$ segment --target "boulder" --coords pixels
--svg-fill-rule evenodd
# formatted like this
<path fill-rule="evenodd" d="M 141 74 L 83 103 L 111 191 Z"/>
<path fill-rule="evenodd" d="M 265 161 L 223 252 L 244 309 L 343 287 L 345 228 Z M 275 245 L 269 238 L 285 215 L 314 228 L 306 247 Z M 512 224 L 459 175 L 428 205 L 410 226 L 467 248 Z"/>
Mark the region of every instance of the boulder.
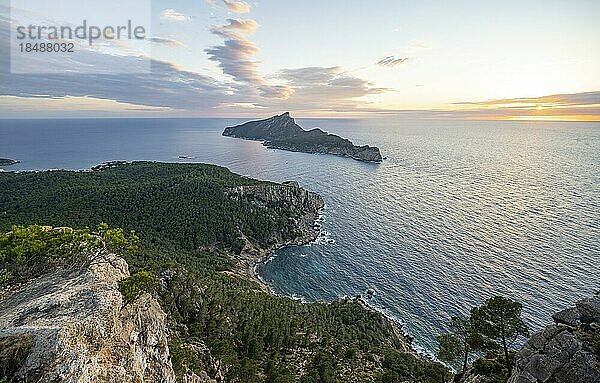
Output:
<path fill-rule="evenodd" d="M 576 306 L 581 322 L 589 324 L 592 323 L 596 323 L 600 322 L 600 296 L 595 296 L 595 297 L 583 299 L 577 302 Z"/>
<path fill-rule="evenodd" d="M 555 313 L 552 317 L 556 324 L 561 324 L 566 325 L 575 328 L 581 324 L 580 315 L 578 309 L 575 307 L 571 308 L 568 308 L 557 313 Z"/>
<path fill-rule="evenodd" d="M 598 336 L 589 332 L 599 331 L 597 326 L 590 326 L 589 323 L 597 322 L 598 297 L 578 301 L 575 307 L 569 308 L 558 313 L 553 316 L 555 323 L 532 335 L 516 356 L 515 366 L 507 383 L 600 383 L 600 366 L 598 358 L 588 340 Z"/>

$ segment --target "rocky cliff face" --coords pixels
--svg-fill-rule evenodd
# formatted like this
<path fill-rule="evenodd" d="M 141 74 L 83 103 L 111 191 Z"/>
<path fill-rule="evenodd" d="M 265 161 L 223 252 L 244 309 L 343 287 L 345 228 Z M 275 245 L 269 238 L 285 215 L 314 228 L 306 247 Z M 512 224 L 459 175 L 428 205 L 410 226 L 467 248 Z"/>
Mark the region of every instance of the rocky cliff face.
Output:
<path fill-rule="evenodd" d="M 304 244 L 314 240 L 319 233 L 314 226 L 314 222 L 320 209 L 324 208 L 324 202 L 321 196 L 316 193 L 307 191 L 301 187 L 294 181 L 282 184 L 241 186 L 231 189 L 228 193 L 230 198 L 246 200 L 260 207 L 272 206 L 278 209 L 283 209 L 294 213 L 290 218 L 290 227 L 294 229 L 293 233 L 286 234 L 279 232 L 272 233 L 271 245 L 263 249 L 256 249 L 256 244 L 248 244 L 252 249 L 246 249 L 248 253 L 264 253 L 283 246 Z"/>
<path fill-rule="evenodd" d="M 165 330 L 165 315 L 156 301 L 149 294 L 144 294 L 131 304 L 122 308 L 123 302 L 117 284 L 118 280 L 129 276 L 126 262 L 118 257 L 112 257 L 110 262 L 94 264 L 85 270 L 58 270 L 31 281 L 0 299 L 0 345 L 22 345 L 15 352 L 0 353 L 0 366 L 13 377 L 13 382 L 67 382 L 71 383 L 96 382 L 161 382 L 168 383 L 175 382 L 175 376 L 171 365 Z"/>
<path fill-rule="evenodd" d="M 562 311 L 553 316 L 555 323 L 536 333 L 528 340 L 516 357 L 515 367 L 508 383 L 600 383 L 600 365 L 598 357 L 600 350 L 600 296 L 596 295 L 595 297 L 582 300 L 577 302 L 576 306 Z"/>
<path fill-rule="evenodd" d="M 233 137 L 261 141 L 269 148 L 300 152 L 330 154 L 344 156 L 363 161 L 379 162 L 383 160 L 379 148 L 368 146 L 357 146 L 347 139 L 325 132 L 317 128 L 307 131 L 301 128 L 287 112 L 264 120 L 254 121 L 232 127 L 228 127 L 224 130 L 223 135 Z"/>

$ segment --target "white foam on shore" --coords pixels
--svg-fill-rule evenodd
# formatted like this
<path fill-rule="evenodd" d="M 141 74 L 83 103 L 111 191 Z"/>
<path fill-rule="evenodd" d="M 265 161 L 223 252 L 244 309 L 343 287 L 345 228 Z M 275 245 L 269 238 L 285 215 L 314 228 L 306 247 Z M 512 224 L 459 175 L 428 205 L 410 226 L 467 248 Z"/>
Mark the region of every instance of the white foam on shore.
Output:
<path fill-rule="evenodd" d="M 321 230 L 315 241 L 311 242 L 314 244 L 322 245 L 331 244 L 335 244 L 336 242 L 334 238 L 332 238 L 332 234 L 330 232 L 323 230 Z"/>

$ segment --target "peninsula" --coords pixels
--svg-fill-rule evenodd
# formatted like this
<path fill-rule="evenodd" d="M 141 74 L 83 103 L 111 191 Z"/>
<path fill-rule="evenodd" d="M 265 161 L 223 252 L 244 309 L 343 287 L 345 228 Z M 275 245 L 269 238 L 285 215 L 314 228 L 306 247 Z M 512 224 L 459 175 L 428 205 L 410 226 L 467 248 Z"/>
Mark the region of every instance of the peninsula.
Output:
<path fill-rule="evenodd" d="M 328 303 L 306 303 L 265 293 L 253 273 L 252 265 L 262 260 L 267 253 L 282 246 L 303 244 L 315 238 L 314 219 L 325 201 L 316 193 L 303 189 L 295 181 L 280 184 L 246 178 L 214 165 L 146 162 L 116 163 L 89 171 L 0 172 L 0 190 L 13 197 L 0 201 L 0 230 L 0 381 L 38 381 L 40 376 L 59 382 L 89 381 L 119 383 L 166 382 L 390 382 L 403 381 L 429 383 L 451 380 L 449 369 L 416 353 L 398 325 L 357 299 L 344 298 Z M 103 220 L 120 225 L 109 227 Z"/>
<path fill-rule="evenodd" d="M 0 166 L 6 166 L 13 165 L 19 163 L 20 163 L 20 161 L 11 159 L 4 158 L 0 158 Z"/>
<path fill-rule="evenodd" d="M 362 161 L 379 162 L 383 160 L 379 148 L 370 146 L 356 146 L 351 141 L 317 128 L 308 131 L 299 126 L 290 116 L 289 112 L 263 120 L 247 122 L 241 125 L 225 128 L 223 136 L 252 140 L 262 141 L 264 145 L 270 148 L 299 152 L 330 154 L 348 157 Z"/>

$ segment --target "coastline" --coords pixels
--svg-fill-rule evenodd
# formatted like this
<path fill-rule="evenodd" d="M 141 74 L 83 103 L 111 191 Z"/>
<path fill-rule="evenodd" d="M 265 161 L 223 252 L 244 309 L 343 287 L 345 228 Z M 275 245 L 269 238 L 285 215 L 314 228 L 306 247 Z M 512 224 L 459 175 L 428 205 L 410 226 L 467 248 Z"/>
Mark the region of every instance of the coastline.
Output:
<path fill-rule="evenodd" d="M 346 296 L 336 299 L 338 300 L 358 302 L 364 310 L 378 314 L 387 325 L 391 327 L 396 337 L 405 347 L 400 351 L 412 354 L 433 361 L 437 361 L 428 350 L 415 346 L 413 342 L 415 337 L 408 333 L 401 321 L 378 309 L 370 305 L 362 296 L 358 297 L 351 297 Z M 267 262 L 273 257 L 275 252 L 289 246 L 306 246 L 315 240 L 300 244 L 284 245 L 265 252 L 261 259 L 241 261 L 244 265 L 246 271 L 245 276 L 256 283 L 262 292 L 278 297 L 283 297 L 301 302 L 305 304 L 329 304 L 332 302 L 316 301 L 307 301 L 301 298 L 277 293 L 273 289 L 259 274 L 257 268 L 259 264 Z"/>
<path fill-rule="evenodd" d="M 238 260 L 239 264 L 238 269 L 224 273 L 243 277 L 255 282 L 259 290 L 272 296 L 284 297 L 304 303 L 311 303 L 330 304 L 322 301 L 311 302 L 292 296 L 277 293 L 268 282 L 261 277 L 257 269 L 260 264 L 266 262 L 273 257 L 278 250 L 291 246 L 305 246 L 318 241 L 323 231 L 320 223 L 326 207 L 323 201 L 322 206 L 318 201 L 321 197 L 300 187 L 294 181 L 277 185 L 288 187 L 292 190 L 300 190 L 316 203 L 317 208 L 305 212 L 297 224 L 302 228 L 302 235 L 288 241 L 280 241 L 268 248 L 260 248 L 247 241 L 248 247 L 240 255 L 228 254 L 233 258 Z M 402 321 L 391 317 L 387 313 L 372 306 L 362 297 L 341 297 L 336 300 L 350 300 L 358 302 L 365 310 L 379 314 L 386 323 L 393 329 L 396 336 L 406 347 L 405 351 L 431 359 L 427 351 L 415 348 L 412 341 L 413 337 L 406 331 Z M 119 166 L 131 162 L 125 161 L 107 161 L 89 169 L 65 170 L 76 172 L 91 172 Z M 48 169 L 46 170 L 35 170 L 15 171 L 15 173 L 26 172 L 35 173 L 45 171 L 62 170 L 60 169 Z"/>
<path fill-rule="evenodd" d="M 241 268 L 244 270 L 243 275 L 257 283 L 262 291 L 274 296 L 282 296 L 281 294 L 277 294 L 271 287 L 259 274 L 257 268 L 260 264 L 265 263 L 274 256 L 277 251 L 290 246 L 304 246 L 315 242 L 319 236 L 320 232 L 320 225 L 318 230 L 312 229 L 313 233 L 309 236 L 300 237 L 290 243 L 279 244 L 269 249 L 253 249 L 254 253 L 246 252 L 241 254 L 241 259 L 239 259 Z M 311 220 L 314 226 L 316 222 L 320 213 L 324 207 L 321 207 Z M 304 219 L 306 222 L 306 215 Z"/>
<path fill-rule="evenodd" d="M 315 228 L 312 235 L 309 237 L 298 238 L 292 243 L 281 244 L 269 249 L 260 249 L 258 254 L 244 253 L 239 261 L 243 270 L 243 275 L 258 285 L 261 291 L 270 295 L 280 297 L 296 300 L 305 304 L 330 304 L 330 302 L 317 301 L 313 302 L 307 301 L 303 299 L 275 292 L 271 286 L 260 275 L 258 271 L 258 266 L 267 262 L 274 257 L 277 251 L 290 246 L 305 246 L 316 242 L 322 232 L 322 228 L 318 221 L 322 216 L 325 206 L 322 206 L 310 220 Z M 413 344 L 414 337 L 407 332 L 401 320 L 392 317 L 388 314 L 372 306 L 361 296 L 351 297 L 346 296 L 336 299 L 338 300 L 358 302 L 364 310 L 375 313 L 381 316 L 382 320 L 390 327 L 398 340 L 405 346 L 401 351 L 432 361 L 436 361 L 434 357 L 427 350 L 417 347 Z"/>
<path fill-rule="evenodd" d="M 336 299 L 338 300 L 353 301 L 359 303 L 364 310 L 379 314 L 387 325 L 391 327 L 397 339 L 399 339 L 405 347 L 402 351 L 426 359 L 430 361 L 439 362 L 432 352 L 420 346 L 415 346 L 414 341 L 415 337 L 408 332 L 401 320 L 393 317 L 384 311 L 370 305 L 363 296 L 351 297 L 345 296 Z M 246 277 L 256 283 L 262 292 L 278 297 L 283 297 L 301 302 L 305 304 L 329 304 L 332 302 L 318 301 L 308 301 L 301 297 L 296 297 L 278 293 L 261 277 L 257 269 L 260 264 L 268 262 L 273 257 L 275 252 L 289 246 L 303 246 L 308 245 L 314 241 L 312 241 L 302 244 L 285 245 L 269 251 L 259 260 L 250 261 L 245 263 Z"/>

